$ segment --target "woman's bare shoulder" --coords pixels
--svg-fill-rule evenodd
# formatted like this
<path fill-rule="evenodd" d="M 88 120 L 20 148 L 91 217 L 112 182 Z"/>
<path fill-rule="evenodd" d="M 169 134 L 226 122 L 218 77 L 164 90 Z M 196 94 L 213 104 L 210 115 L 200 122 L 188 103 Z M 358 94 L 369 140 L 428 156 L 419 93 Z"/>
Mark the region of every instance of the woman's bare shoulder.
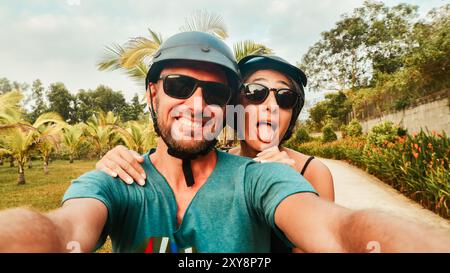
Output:
<path fill-rule="evenodd" d="M 334 184 L 332 175 L 329 169 L 320 159 L 314 158 L 309 164 L 303 175 L 311 184 L 317 191 L 321 197 L 334 202 Z M 302 170 L 307 160 L 310 156 L 301 153 L 291 149 L 285 148 L 284 149 L 288 154 L 288 155 L 295 160 L 298 165 L 300 170 Z"/>
<path fill-rule="evenodd" d="M 240 147 L 238 146 L 233 148 L 232 147 L 229 151 L 228 149 L 228 153 L 235 155 L 240 155 Z"/>
<path fill-rule="evenodd" d="M 293 159 L 300 165 L 304 165 L 304 164 L 308 159 L 310 156 L 299 152 L 289 148 L 283 147 L 282 146 L 280 150 L 286 152 L 289 157 Z"/>
<path fill-rule="evenodd" d="M 321 173 L 322 174 L 330 174 L 331 177 L 331 174 L 329 168 L 320 160 L 316 158 L 313 158 L 315 159 L 309 162 L 308 168 L 305 173 L 306 177 L 308 173 L 311 174 Z M 282 147 L 282 151 L 285 151 L 288 155 L 290 157 L 295 160 L 297 164 L 300 168 L 300 170 L 302 169 L 306 162 L 311 156 L 310 155 L 306 155 L 297 151 L 284 147 Z"/>

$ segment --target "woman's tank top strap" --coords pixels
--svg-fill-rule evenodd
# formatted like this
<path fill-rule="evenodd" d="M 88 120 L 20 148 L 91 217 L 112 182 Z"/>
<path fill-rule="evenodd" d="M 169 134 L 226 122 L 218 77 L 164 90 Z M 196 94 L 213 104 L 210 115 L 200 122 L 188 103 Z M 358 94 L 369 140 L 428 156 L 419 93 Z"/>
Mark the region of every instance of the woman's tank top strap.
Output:
<path fill-rule="evenodd" d="M 314 156 L 310 156 L 305 163 L 301 171 L 301 175 L 305 175 L 304 174 L 309 164 L 314 158 Z"/>

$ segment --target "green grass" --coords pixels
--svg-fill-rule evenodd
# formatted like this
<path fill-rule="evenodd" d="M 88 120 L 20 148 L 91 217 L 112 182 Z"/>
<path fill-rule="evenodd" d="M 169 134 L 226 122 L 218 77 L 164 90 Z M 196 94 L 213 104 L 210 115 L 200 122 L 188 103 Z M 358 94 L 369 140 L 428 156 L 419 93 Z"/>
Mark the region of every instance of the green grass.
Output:
<path fill-rule="evenodd" d="M 57 160 L 50 163 L 48 176 L 44 174 L 42 161 L 33 161 L 33 166 L 30 170 L 26 165 L 25 172 L 26 185 L 17 185 L 17 167 L 9 167 L 9 162 L 5 162 L 3 166 L 0 166 L 0 210 L 15 207 L 25 207 L 34 209 L 42 212 L 46 212 L 60 207 L 60 203 L 65 192 L 69 186 L 71 181 L 82 174 L 95 168 L 95 161 L 82 160 L 76 161 L 72 164 L 67 161 Z M 110 240 L 98 252 L 110 252 L 111 248 Z"/>
<path fill-rule="evenodd" d="M 69 186 L 71 181 L 86 172 L 95 168 L 95 161 L 75 161 L 72 165 L 67 161 L 56 160 L 50 163 L 48 176 L 44 174 L 42 161 L 33 161 L 33 166 L 30 170 L 25 166 L 25 173 L 26 185 L 17 185 L 17 167 L 9 167 L 9 162 L 0 167 L 0 209 L 23 206 L 43 211 L 48 211 L 58 208 L 64 193 Z"/>

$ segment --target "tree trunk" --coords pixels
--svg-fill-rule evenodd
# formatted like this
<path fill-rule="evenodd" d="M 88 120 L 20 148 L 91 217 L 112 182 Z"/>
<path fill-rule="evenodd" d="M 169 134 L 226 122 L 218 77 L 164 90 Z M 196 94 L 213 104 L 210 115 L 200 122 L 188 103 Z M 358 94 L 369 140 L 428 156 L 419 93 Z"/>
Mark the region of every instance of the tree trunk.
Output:
<path fill-rule="evenodd" d="M 3 166 L 4 165 L 4 161 L 3 157 L 0 157 L 0 166 Z"/>
<path fill-rule="evenodd" d="M 44 161 L 44 171 L 45 175 L 48 175 L 49 172 L 48 165 L 49 158 L 45 158 Z"/>
<path fill-rule="evenodd" d="M 28 160 L 28 168 L 31 169 L 32 167 L 32 161 L 31 156 Z"/>
<path fill-rule="evenodd" d="M 18 185 L 24 185 L 25 183 L 24 167 L 24 163 L 18 163 L 19 167 L 18 176 L 17 182 L 18 180 Z"/>
<path fill-rule="evenodd" d="M 10 167 L 14 167 L 14 157 L 12 156 L 10 156 Z"/>
<path fill-rule="evenodd" d="M 73 155 L 70 155 L 69 158 L 69 162 L 72 164 L 74 161 Z"/>

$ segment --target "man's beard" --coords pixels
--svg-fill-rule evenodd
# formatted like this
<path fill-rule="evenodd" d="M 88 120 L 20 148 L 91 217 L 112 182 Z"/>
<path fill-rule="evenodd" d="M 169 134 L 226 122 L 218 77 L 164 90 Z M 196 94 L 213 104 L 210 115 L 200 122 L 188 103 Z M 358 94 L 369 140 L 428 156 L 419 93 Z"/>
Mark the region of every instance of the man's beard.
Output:
<path fill-rule="evenodd" d="M 197 140 L 193 139 L 189 142 L 194 144 L 192 145 L 184 145 L 183 141 L 179 141 L 174 138 L 171 133 L 171 127 L 163 122 L 161 118 L 160 119 L 158 113 L 160 111 L 156 111 L 157 120 L 157 124 L 160 132 L 160 136 L 164 142 L 165 142 L 169 149 L 171 149 L 179 154 L 194 156 L 199 155 L 205 154 L 209 151 L 215 146 L 218 141 L 216 137 L 211 140 L 201 139 L 203 140 Z M 158 104 L 156 101 L 156 106 L 157 110 L 159 110 Z"/>

